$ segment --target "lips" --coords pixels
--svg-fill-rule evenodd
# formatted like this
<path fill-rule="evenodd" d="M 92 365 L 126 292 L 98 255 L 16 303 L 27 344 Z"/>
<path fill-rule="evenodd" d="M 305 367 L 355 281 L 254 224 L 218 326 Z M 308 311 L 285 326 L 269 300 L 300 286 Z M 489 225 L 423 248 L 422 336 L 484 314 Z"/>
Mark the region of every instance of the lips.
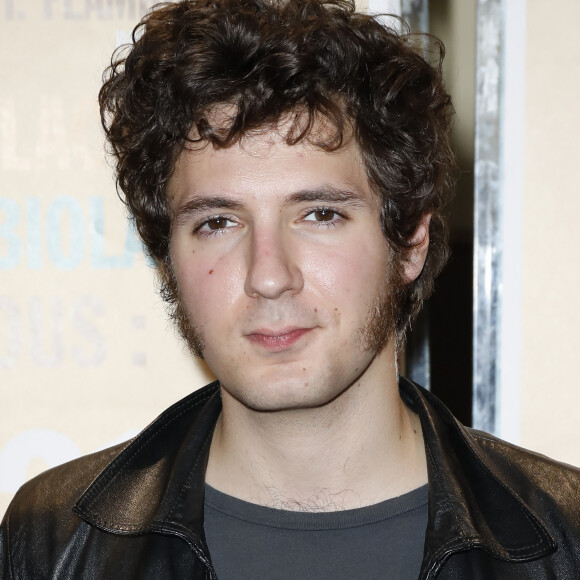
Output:
<path fill-rule="evenodd" d="M 260 329 L 246 335 L 247 339 L 254 344 L 263 348 L 271 352 L 280 352 L 288 349 L 294 345 L 306 334 L 310 332 L 313 328 L 291 328 L 289 329 L 276 330 L 264 329 Z"/>

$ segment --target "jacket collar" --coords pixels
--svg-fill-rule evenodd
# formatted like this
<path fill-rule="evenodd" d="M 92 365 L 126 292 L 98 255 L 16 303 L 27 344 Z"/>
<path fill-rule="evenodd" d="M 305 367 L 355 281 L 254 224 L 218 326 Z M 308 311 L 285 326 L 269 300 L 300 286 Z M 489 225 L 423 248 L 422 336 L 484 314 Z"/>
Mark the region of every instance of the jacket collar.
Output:
<path fill-rule="evenodd" d="M 221 410 L 221 401 L 218 382 L 214 382 L 188 396 L 169 408 L 143 431 L 101 472 L 75 505 L 74 511 L 85 520 L 99 528 L 114 533 L 134 535 L 170 528 L 191 532 L 198 538 L 203 538 L 203 506 L 205 474 L 213 431 Z"/>
<path fill-rule="evenodd" d="M 429 513 L 423 570 L 441 565 L 453 553 L 479 547 L 498 559 L 524 562 L 544 556 L 556 550 L 555 542 L 543 523 L 499 474 L 500 468 L 494 465 L 493 457 L 483 452 L 474 436 L 475 432 L 461 425 L 444 405 L 433 395 L 407 379 L 400 378 L 400 393 L 406 404 L 420 416 L 427 456 L 429 485 Z"/>
<path fill-rule="evenodd" d="M 212 435 L 221 407 L 218 382 L 214 382 L 190 395 L 168 409 L 132 441 L 100 474 L 76 503 L 75 512 L 88 522 L 107 531 L 120 534 L 140 534 L 169 528 L 186 530 L 203 541 L 203 505 L 205 474 Z M 429 483 L 429 511 L 424 568 L 432 568 L 453 552 L 478 547 L 501 559 L 523 561 L 533 559 L 552 552 L 556 546 L 543 524 L 513 490 L 496 475 L 489 457 L 483 458 L 470 431 L 458 423 L 445 406 L 434 396 L 405 378 L 400 379 L 400 391 L 403 401 L 420 416 L 425 441 Z"/>

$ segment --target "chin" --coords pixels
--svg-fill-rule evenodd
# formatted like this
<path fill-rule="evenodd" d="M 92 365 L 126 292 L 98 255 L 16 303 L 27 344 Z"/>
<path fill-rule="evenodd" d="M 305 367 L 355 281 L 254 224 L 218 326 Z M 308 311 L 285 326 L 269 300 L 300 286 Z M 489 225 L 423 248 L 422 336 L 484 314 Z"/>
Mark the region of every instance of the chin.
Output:
<path fill-rule="evenodd" d="M 332 383 L 311 377 L 289 380 L 287 377 L 283 379 L 250 380 L 244 384 L 253 386 L 250 393 L 247 388 L 229 388 L 222 383 L 223 389 L 231 398 L 236 400 L 250 410 L 260 412 L 276 412 L 320 408 L 337 399 L 348 387 L 341 390 L 336 389 L 337 382 Z"/>

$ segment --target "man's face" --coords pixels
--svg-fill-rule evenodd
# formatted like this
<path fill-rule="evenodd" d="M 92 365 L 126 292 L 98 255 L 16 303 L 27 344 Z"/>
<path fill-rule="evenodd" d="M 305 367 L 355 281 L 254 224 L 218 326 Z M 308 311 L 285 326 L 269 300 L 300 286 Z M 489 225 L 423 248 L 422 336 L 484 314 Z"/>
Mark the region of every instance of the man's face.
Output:
<path fill-rule="evenodd" d="M 227 394 L 247 407 L 266 411 L 319 406 L 330 402 L 356 382 L 367 380 L 386 358 L 383 346 L 391 336 L 391 256 L 379 222 L 379 199 L 370 189 L 357 147 L 353 144 L 329 154 L 304 142 L 288 147 L 274 131 L 246 137 L 241 144 L 217 150 L 210 146 L 194 151 L 183 151 L 168 188 L 173 216 L 170 255 L 180 298 L 180 307 L 190 322 L 189 340 L 195 342 Z"/>

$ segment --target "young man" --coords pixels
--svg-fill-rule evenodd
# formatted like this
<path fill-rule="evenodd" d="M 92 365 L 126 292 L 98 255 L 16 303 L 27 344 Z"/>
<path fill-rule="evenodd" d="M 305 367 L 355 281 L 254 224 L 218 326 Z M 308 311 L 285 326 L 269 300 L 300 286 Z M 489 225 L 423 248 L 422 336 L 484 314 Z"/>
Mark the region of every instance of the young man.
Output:
<path fill-rule="evenodd" d="M 104 126 L 116 160 L 119 185 L 145 244 L 158 265 L 163 295 L 191 352 L 204 358 L 219 380 L 171 407 L 130 443 L 55 468 L 23 486 L 8 511 L 0 533 L 2 578 L 205 578 L 234 579 L 357 578 L 524 579 L 580 577 L 580 472 L 461 426 L 437 399 L 397 374 L 396 356 L 407 326 L 431 288 L 447 254 L 440 210 L 448 195 L 449 172 L 453 165 L 448 139 L 452 110 L 439 73 L 416 52 L 411 37 L 399 35 L 342 0 L 190 0 L 159 6 L 138 27 L 131 52 L 112 63 L 100 96 Z"/>

